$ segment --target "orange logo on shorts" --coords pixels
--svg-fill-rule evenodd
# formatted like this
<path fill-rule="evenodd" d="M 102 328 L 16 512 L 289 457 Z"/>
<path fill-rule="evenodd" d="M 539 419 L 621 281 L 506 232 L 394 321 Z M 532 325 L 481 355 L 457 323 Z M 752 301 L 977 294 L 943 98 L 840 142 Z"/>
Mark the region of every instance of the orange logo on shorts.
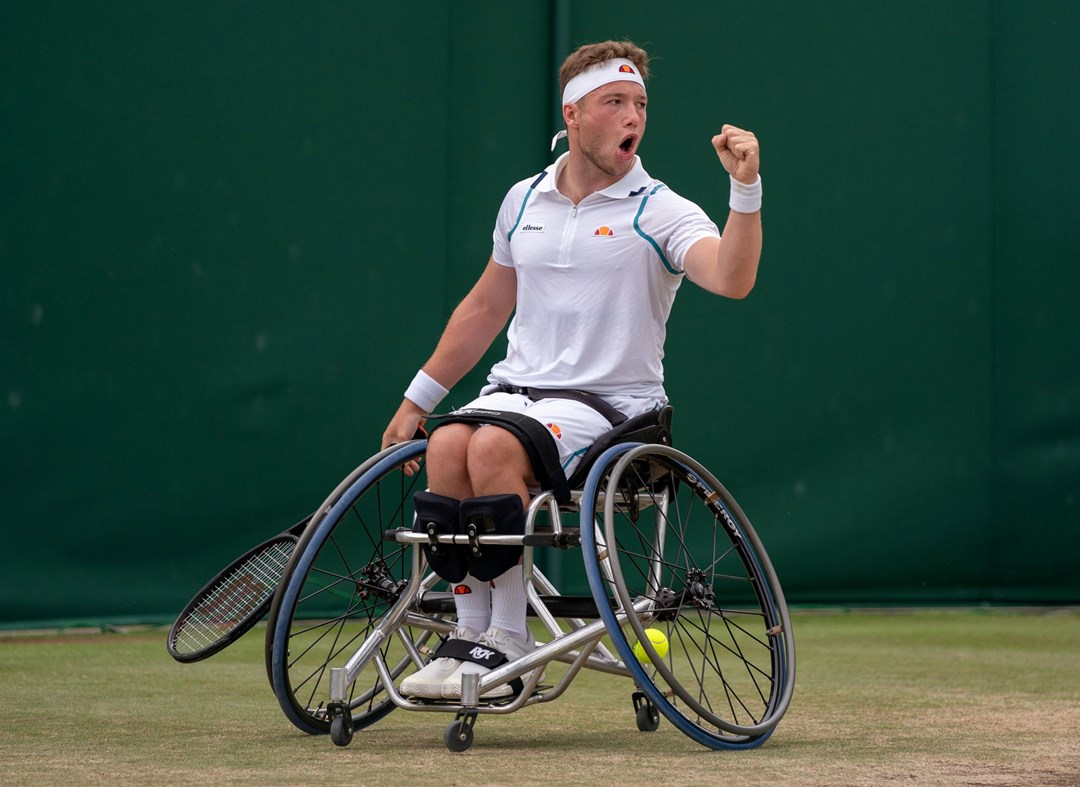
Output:
<path fill-rule="evenodd" d="M 553 423 L 548 423 L 546 425 L 552 433 L 556 439 L 561 439 L 562 435 L 562 431 L 558 425 Z"/>
<path fill-rule="evenodd" d="M 614 231 L 609 227 L 605 226 L 601 226 L 594 231 L 594 236 L 614 236 Z"/>

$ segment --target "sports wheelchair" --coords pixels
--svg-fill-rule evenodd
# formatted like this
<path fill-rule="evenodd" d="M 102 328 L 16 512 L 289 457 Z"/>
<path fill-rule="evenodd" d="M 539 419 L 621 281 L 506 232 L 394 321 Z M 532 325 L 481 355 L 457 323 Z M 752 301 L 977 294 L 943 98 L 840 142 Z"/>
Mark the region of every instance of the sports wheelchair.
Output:
<path fill-rule="evenodd" d="M 344 479 L 311 518 L 289 562 L 270 609 L 265 648 L 268 676 L 287 719 L 308 734 L 329 734 L 335 745 L 349 745 L 355 732 L 374 723 L 395 709 L 455 714 L 444 732 L 444 744 L 455 752 L 470 748 L 479 715 L 506 714 L 560 697 L 583 668 L 625 678 L 638 729 L 655 731 L 662 716 L 690 738 L 712 749 L 753 749 L 768 739 L 790 704 L 795 679 L 795 650 L 791 623 L 781 586 L 763 546 L 740 507 L 710 471 L 671 445 L 671 407 L 631 419 L 596 441 L 569 482 L 569 500 L 546 489 L 531 499 L 523 535 L 437 535 L 414 532 L 413 493 L 424 489 L 426 439 L 397 444 L 371 457 Z M 522 545 L 523 574 L 534 630 L 540 632 L 535 650 L 479 676 L 465 676 L 460 700 L 434 701 L 401 696 L 399 681 L 428 662 L 434 650 L 455 630 L 455 605 L 445 582 L 428 568 L 422 547 L 432 539 L 482 549 L 488 545 Z M 589 595 L 562 595 L 535 561 L 537 548 L 581 554 Z M 521 691 L 491 702 L 481 696 L 516 679 Z M 541 668 L 555 663 L 566 666 L 542 685 Z M 649 639 L 655 628 L 666 634 L 667 649 Z M 419 463 L 420 472 L 405 473 L 408 464 Z"/>

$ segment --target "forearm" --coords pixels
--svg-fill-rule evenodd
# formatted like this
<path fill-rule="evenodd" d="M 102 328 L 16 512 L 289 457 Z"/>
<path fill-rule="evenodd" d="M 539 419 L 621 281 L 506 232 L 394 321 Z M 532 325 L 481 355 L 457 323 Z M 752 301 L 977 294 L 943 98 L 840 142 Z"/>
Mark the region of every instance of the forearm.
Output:
<path fill-rule="evenodd" d="M 718 244 L 715 263 L 715 268 L 717 275 L 717 292 L 728 297 L 739 299 L 744 298 L 749 294 L 755 284 L 763 243 L 761 212 L 743 213 L 731 211 Z"/>
<path fill-rule="evenodd" d="M 685 270 L 690 280 L 711 293 L 735 299 L 741 299 L 747 296 L 755 284 L 762 247 L 762 228 L 760 211 L 752 213 L 740 213 L 733 210 L 729 216 L 721 238 L 706 238 L 699 241 L 688 252 L 685 262 Z"/>

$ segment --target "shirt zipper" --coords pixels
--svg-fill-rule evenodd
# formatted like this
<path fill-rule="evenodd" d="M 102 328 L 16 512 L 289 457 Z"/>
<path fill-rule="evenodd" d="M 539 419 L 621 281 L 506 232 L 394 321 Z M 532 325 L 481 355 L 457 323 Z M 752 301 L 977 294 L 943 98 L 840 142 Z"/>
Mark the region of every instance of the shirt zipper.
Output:
<path fill-rule="evenodd" d="M 570 213 L 570 217 L 565 226 L 562 238 L 558 262 L 560 266 L 565 267 L 569 265 L 568 253 L 573 235 L 573 229 L 576 224 L 578 209 L 578 205 L 573 205 Z"/>

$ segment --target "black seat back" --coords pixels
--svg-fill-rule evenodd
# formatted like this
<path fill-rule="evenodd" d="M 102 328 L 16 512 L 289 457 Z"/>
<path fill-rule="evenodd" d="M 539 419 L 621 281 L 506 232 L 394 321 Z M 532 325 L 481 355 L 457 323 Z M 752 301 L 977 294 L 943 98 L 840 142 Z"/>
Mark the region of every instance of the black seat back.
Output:
<path fill-rule="evenodd" d="M 587 450 L 575 471 L 569 480 L 569 486 L 573 489 L 581 489 L 595 460 L 613 445 L 630 442 L 654 444 L 672 445 L 672 428 L 673 406 L 667 405 L 659 409 L 647 412 L 633 417 L 600 436 L 594 444 Z"/>

